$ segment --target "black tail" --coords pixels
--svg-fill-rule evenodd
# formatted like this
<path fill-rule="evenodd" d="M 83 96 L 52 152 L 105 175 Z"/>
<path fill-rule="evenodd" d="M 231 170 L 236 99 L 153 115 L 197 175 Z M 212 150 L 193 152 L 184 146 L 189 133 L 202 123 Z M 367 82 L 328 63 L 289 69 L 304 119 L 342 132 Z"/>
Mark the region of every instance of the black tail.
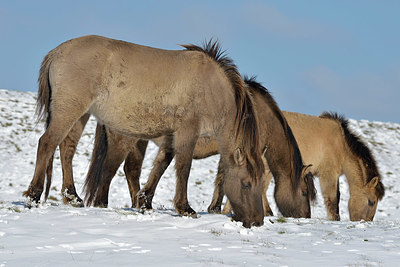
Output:
<path fill-rule="evenodd" d="M 99 183 L 102 177 L 103 171 L 103 167 L 107 153 L 108 147 L 108 143 L 106 129 L 104 125 L 97 124 L 96 130 L 96 134 L 93 152 L 89 169 L 85 182 L 84 187 L 84 191 L 86 191 L 85 200 L 87 206 L 90 206 L 93 202 L 96 195 Z"/>

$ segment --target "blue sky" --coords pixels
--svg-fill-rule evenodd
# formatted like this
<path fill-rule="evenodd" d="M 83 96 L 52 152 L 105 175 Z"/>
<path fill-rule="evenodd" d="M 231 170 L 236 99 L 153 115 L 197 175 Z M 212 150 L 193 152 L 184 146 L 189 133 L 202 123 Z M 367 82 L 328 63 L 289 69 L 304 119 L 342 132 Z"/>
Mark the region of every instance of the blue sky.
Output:
<path fill-rule="evenodd" d="M 193 43 L 198 44 L 212 37 L 217 38 L 229 55 L 237 64 L 242 74 L 255 75 L 271 92 L 282 109 L 314 115 L 319 115 L 323 110 L 334 111 L 344 114 L 347 118 L 400 122 L 400 22 L 400 1 L 343 0 L 331 1 L 317 0 L 311 1 L 113 1 L 0 1 L 0 88 L 24 91 L 37 91 L 37 77 L 41 61 L 47 52 L 68 39 L 89 34 L 96 34 L 150 46 L 168 49 L 181 49 L 177 44 Z"/>

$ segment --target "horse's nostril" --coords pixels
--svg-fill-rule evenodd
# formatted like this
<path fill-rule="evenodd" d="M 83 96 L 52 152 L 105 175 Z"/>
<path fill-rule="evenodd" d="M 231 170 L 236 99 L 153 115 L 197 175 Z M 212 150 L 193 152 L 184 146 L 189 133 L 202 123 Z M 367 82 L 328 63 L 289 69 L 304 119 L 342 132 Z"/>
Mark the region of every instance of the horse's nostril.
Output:
<path fill-rule="evenodd" d="M 263 221 L 258 221 L 260 222 L 254 222 L 253 221 L 252 226 L 259 227 L 263 225 Z"/>
<path fill-rule="evenodd" d="M 235 221 L 241 221 L 241 217 L 240 217 L 235 214 L 233 214 L 231 218 Z"/>
<path fill-rule="evenodd" d="M 242 223 L 243 227 L 247 228 L 251 228 L 251 226 L 250 222 L 246 221 L 245 221 Z"/>

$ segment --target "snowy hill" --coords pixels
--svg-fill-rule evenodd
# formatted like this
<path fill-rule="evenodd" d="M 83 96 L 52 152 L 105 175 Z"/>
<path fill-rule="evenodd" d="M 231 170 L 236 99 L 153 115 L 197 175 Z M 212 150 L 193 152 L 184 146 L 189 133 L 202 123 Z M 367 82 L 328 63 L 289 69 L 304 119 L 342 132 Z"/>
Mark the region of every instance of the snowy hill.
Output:
<path fill-rule="evenodd" d="M 109 208 L 75 208 L 63 205 L 60 197 L 61 181 L 61 167 L 58 154 L 55 159 L 52 189 L 48 201 L 37 208 L 26 209 L 22 192 L 27 189 L 33 174 L 38 139 L 43 132 L 43 123 L 35 124 L 35 93 L 0 90 L 0 266 L 20 266 L 27 264 L 34 266 L 82 266 L 93 265 L 100 266 L 121 265 L 186 266 L 190 264 L 213 266 L 274 266 L 278 265 L 299 266 L 339 266 L 347 265 L 358 266 L 397 266 L 400 259 L 400 199 L 398 181 L 400 177 L 400 124 L 350 120 L 352 129 L 366 141 L 374 154 L 383 177 L 383 182 L 386 188 L 386 195 L 380 203 L 373 222 L 350 222 L 347 210 L 348 192 L 345 178 L 341 177 L 341 222 L 328 221 L 317 181 L 318 202 L 312 209 L 312 219 L 301 219 L 266 217 L 262 227 L 246 229 L 226 216 L 209 214 L 206 210 L 211 200 L 214 179 L 217 168 L 218 156 L 193 162 L 189 185 L 189 203 L 200 215 L 198 219 L 179 217 L 173 208 L 172 201 L 175 191 L 175 177 L 173 163 L 161 180 L 154 199 L 154 212 L 142 214 L 130 208 L 130 199 L 122 168 L 118 172 L 111 185 Z M 74 171 L 76 186 L 79 192 L 82 188 L 91 153 L 95 129 L 95 121 L 91 118 L 85 130 L 74 159 Z M 141 182 L 145 183 L 157 150 L 156 145 L 150 144 L 144 161 Z M 278 214 L 272 195 L 272 185 L 268 193 L 272 209 Z"/>

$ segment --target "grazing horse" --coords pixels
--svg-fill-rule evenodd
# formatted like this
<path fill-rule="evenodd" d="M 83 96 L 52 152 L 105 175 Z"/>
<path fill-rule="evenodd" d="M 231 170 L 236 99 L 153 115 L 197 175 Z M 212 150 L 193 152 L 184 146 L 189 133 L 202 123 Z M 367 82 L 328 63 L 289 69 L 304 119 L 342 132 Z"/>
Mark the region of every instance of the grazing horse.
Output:
<path fill-rule="evenodd" d="M 301 156 L 296 141 L 281 112 L 276 103 L 265 87 L 255 81 L 255 79 L 246 77 L 245 81 L 249 90 L 253 94 L 260 120 L 261 141 L 267 148 L 264 153 L 265 159 L 274 175 L 276 183 L 275 197 L 278 207 L 284 216 L 297 217 L 311 217 L 309 199 L 315 199 L 315 191 L 312 177 L 306 174 L 308 168 L 303 168 Z M 142 190 L 138 192 L 140 171 L 144 155 L 144 150 L 138 150 L 138 140 L 122 136 L 107 129 L 109 148 L 103 167 L 99 165 L 97 159 L 102 156 L 97 144 L 100 138 L 98 125 L 96 133 L 95 145 L 90 169 L 85 183 L 90 185 L 89 206 L 93 202 L 95 206 L 108 206 L 108 194 L 110 183 L 121 163 L 125 160 L 124 168 L 130 191 L 133 207 L 151 209 L 153 196 L 160 178 L 174 156 L 174 151 L 171 147 L 163 145 L 163 137 L 152 140 L 160 147 L 154 165 L 148 181 Z M 201 159 L 218 153 L 217 139 L 213 136 L 206 136 L 198 139 L 193 155 L 194 159 Z M 102 181 L 95 185 L 96 189 L 92 191 L 93 183 L 92 172 L 103 171 Z M 216 178 L 220 183 L 220 192 L 218 201 L 222 201 L 223 192 L 230 189 L 227 185 L 223 186 L 223 179 Z M 218 169 L 218 177 L 225 176 L 225 168 L 221 160 Z M 220 204 L 209 208 L 209 212 L 220 212 Z M 246 191 L 252 186 L 243 182 L 242 186 Z"/>
<path fill-rule="evenodd" d="M 348 125 L 348 121 L 343 116 L 339 116 L 335 113 L 329 113 L 325 112 L 319 117 L 296 113 L 283 111 L 298 143 L 304 160 L 308 164 L 312 164 L 311 171 L 315 176 L 319 177 L 322 193 L 328 214 L 329 220 L 340 220 L 339 209 L 340 192 L 339 191 L 338 180 L 340 175 L 345 175 L 349 185 L 350 197 L 348 205 L 350 220 L 355 221 L 363 220 L 368 221 L 372 221 L 376 212 L 378 200 L 382 199 L 384 195 L 384 187 L 381 181 L 381 177 L 374 158 L 370 150 L 363 141 L 352 132 Z M 267 175 L 264 183 L 263 202 L 264 210 L 270 210 L 269 204 L 266 195 L 266 191 L 273 176 Z M 220 188 L 218 186 L 219 181 L 216 181 L 215 198 L 219 197 Z M 229 212 L 229 205 L 225 205 L 223 213 Z"/>
<path fill-rule="evenodd" d="M 177 180 L 174 204 L 178 214 L 191 216 L 196 214 L 189 204 L 187 197 L 187 184 L 194 147 L 199 136 L 208 135 L 215 135 L 218 141 L 218 146 L 225 169 L 225 185 L 233 190 L 224 190 L 231 201 L 236 220 L 242 221 L 244 226 L 263 225 L 263 217 L 261 197 L 262 185 L 260 178 L 264 170 L 257 115 L 254 109 L 254 103 L 233 61 L 222 53 L 219 44 L 211 41 L 203 48 L 192 45 L 184 46 L 185 50 L 163 50 L 98 36 L 86 36 L 66 41 L 48 53 L 43 60 L 40 71 L 37 107 L 40 116 L 46 116 L 46 130 L 39 140 L 34 175 L 29 187 L 23 194 L 34 204 L 39 202 L 43 191 L 46 173 L 48 177 L 47 190 L 51 176 L 52 158 L 56 148 L 62 143 L 76 123 L 82 125 L 90 113 L 103 125 L 99 145 L 103 154 L 107 154 L 107 138 L 105 126 L 120 134 L 140 139 L 152 139 L 165 135 L 166 143 L 171 139 L 176 158 L 176 170 Z M 75 192 L 66 191 L 63 196 L 69 196 Z"/>

